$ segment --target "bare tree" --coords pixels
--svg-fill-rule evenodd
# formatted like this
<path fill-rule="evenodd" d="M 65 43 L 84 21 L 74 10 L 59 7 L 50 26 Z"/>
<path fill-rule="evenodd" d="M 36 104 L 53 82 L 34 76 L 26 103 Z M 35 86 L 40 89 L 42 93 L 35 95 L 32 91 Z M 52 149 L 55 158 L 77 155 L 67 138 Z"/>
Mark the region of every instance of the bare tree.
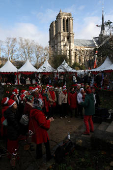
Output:
<path fill-rule="evenodd" d="M 35 44 L 35 54 L 36 62 L 36 66 L 37 68 L 43 64 L 44 62 L 48 57 L 48 47 L 44 47 L 38 44 Z"/>
<path fill-rule="evenodd" d="M 16 38 L 12 38 L 8 37 L 5 42 L 4 52 L 5 56 L 9 58 L 10 60 L 14 60 L 15 57 L 16 59 L 17 47 L 17 39 Z"/>
<path fill-rule="evenodd" d="M 27 39 L 19 38 L 19 43 L 18 41 L 19 47 L 19 49 L 18 58 L 25 61 L 25 60 L 30 59 L 28 60 L 33 61 L 34 55 L 34 41 L 32 40 Z"/>
<path fill-rule="evenodd" d="M 0 40 L 0 59 L 2 57 L 3 45 L 3 41 Z"/>
<path fill-rule="evenodd" d="M 18 39 L 14 38 L 10 38 L 8 37 L 5 42 L 5 44 L 4 46 L 3 44 L 4 43 L 0 41 L 0 53 L 1 55 L 2 46 L 3 45 L 4 48 L 3 47 L 4 56 L 7 57 L 11 60 L 17 60 L 26 61 L 28 59 L 33 62 L 36 63 L 36 67 L 38 68 L 38 66 L 42 64 L 48 57 L 49 60 L 49 49 L 48 47 L 44 47 L 38 44 L 34 41 L 33 40 L 25 39 L 21 37 Z"/>

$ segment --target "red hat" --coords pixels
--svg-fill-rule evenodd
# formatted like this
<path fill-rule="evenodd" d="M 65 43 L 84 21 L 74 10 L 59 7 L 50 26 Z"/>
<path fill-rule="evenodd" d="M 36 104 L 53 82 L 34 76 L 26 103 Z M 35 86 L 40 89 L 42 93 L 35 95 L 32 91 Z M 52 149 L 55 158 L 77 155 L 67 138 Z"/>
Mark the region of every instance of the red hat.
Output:
<path fill-rule="evenodd" d="M 42 87 L 39 85 L 35 86 L 39 89 Z"/>
<path fill-rule="evenodd" d="M 10 107 L 12 107 L 16 102 L 14 100 L 10 99 L 9 98 L 8 105 Z"/>
<path fill-rule="evenodd" d="M 32 91 L 34 92 L 40 88 L 35 87 Z"/>
<path fill-rule="evenodd" d="M 12 94 L 10 97 L 10 99 L 14 99 L 15 94 Z"/>
<path fill-rule="evenodd" d="M 9 98 L 7 97 L 6 97 L 2 99 L 1 103 L 2 105 L 6 105 L 8 102 Z"/>
<path fill-rule="evenodd" d="M 25 90 L 21 90 L 21 94 L 24 94 L 28 91 Z"/>
<path fill-rule="evenodd" d="M 18 89 L 14 89 L 12 92 L 12 94 L 18 94 Z"/>
<path fill-rule="evenodd" d="M 30 86 L 29 89 L 29 91 L 33 90 L 34 88 Z"/>
<path fill-rule="evenodd" d="M 25 97 L 25 94 L 21 94 L 19 97 L 20 100 L 23 101 Z"/>
<path fill-rule="evenodd" d="M 47 87 L 49 87 L 49 84 L 47 84 Z"/>
<path fill-rule="evenodd" d="M 53 86 L 51 85 L 49 85 L 49 88 L 53 88 Z"/>
<path fill-rule="evenodd" d="M 91 89 L 89 88 L 87 90 L 86 88 L 86 92 L 89 94 L 92 93 Z"/>
<path fill-rule="evenodd" d="M 34 88 L 30 86 L 29 89 L 29 93 L 32 93 L 34 89 Z"/>

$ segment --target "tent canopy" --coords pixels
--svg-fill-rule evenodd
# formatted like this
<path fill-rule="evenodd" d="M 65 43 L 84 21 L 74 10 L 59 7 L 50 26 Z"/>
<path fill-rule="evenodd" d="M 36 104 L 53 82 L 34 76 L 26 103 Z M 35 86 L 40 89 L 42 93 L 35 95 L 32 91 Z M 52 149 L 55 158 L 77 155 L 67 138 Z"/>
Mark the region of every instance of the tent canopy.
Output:
<path fill-rule="evenodd" d="M 111 59 L 110 61 L 109 57 L 107 57 L 104 62 L 101 66 L 95 69 L 89 70 L 91 71 L 95 71 L 96 72 L 106 70 L 106 68 L 110 67 L 112 64 Z"/>
<path fill-rule="evenodd" d="M 108 67 L 102 70 L 106 71 L 113 70 L 113 64 Z"/>
<path fill-rule="evenodd" d="M 49 72 L 54 72 L 56 70 L 48 63 L 47 59 L 42 66 L 36 71 L 42 73 Z"/>
<path fill-rule="evenodd" d="M 28 59 L 27 59 L 26 63 L 19 69 L 18 68 L 18 72 L 37 72 L 37 69 L 30 63 Z"/>
<path fill-rule="evenodd" d="M 113 64 L 109 65 L 111 66 L 105 68 L 104 71 L 106 71 L 113 70 Z"/>
<path fill-rule="evenodd" d="M 73 69 L 66 63 L 65 59 L 62 63 L 57 69 L 58 72 L 75 72 L 77 71 Z"/>
<path fill-rule="evenodd" d="M 17 68 L 8 60 L 3 67 L 0 68 L 0 72 L 5 73 L 12 73 L 17 72 Z"/>

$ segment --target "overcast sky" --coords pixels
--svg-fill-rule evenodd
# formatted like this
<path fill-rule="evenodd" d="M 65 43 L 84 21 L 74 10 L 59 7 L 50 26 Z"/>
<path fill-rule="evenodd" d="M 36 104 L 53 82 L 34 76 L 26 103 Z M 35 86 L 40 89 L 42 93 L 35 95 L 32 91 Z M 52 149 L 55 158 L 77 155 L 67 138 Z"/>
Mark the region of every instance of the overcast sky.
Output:
<path fill-rule="evenodd" d="M 64 0 L 0 0 L 0 40 L 4 40 L 8 37 L 21 37 L 34 40 L 40 44 L 44 46 L 48 46 L 49 36 L 49 29 L 50 23 L 56 19 L 56 15 L 59 13 L 60 9 L 64 12 L 71 12 L 74 20 L 74 28 L 75 39 L 92 39 L 92 37 L 97 36 L 100 32 L 100 28 L 96 27 L 97 24 L 101 24 L 102 12 L 102 6 L 104 6 L 104 9 L 105 21 L 109 20 L 113 21 L 113 0 L 68 0 L 70 1 Z"/>

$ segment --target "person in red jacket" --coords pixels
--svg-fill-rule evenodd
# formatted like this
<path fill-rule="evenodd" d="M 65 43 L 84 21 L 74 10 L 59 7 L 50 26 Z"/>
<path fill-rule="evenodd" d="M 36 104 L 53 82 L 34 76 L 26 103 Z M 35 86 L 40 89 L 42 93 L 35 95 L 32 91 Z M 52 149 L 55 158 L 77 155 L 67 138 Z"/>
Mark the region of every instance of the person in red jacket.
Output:
<path fill-rule="evenodd" d="M 74 114 L 76 118 L 77 116 L 77 92 L 75 92 L 75 88 L 74 90 L 73 86 L 68 94 L 68 103 L 70 107 L 71 115 L 69 116 L 73 117 Z"/>
<path fill-rule="evenodd" d="M 50 127 L 50 122 L 52 122 L 54 120 L 53 117 L 52 117 L 47 120 L 44 113 L 43 114 L 42 109 L 43 103 L 41 99 L 38 99 L 38 105 L 37 109 L 32 109 L 30 113 L 29 127 L 29 131 L 30 130 L 33 132 L 32 139 L 33 142 L 36 143 L 36 158 L 38 159 L 42 158 L 42 143 L 44 143 L 46 148 L 46 159 L 48 162 L 51 158 L 51 155 L 49 141 L 49 137 L 47 131 Z"/>
<path fill-rule="evenodd" d="M 48 95 L 45 88 L 44 90 L 43 88 L 42 93 L 42 95 L 44 103 L 44 105 L 43 110 L 46 116 L 48 117 L 49 115 L 49 105 L 50 107 Z"/>
<path fill-rule="evenodd" d="M 50 113 L 49 117 L 53 117 L 55 115 L 56 111 L 56 100 L 57 102 L 56 94 L 54 90 L 53 86 L 49 86 L 49 90 L 47 94 L 48 94 L 49 101 L 50 107 L 49 109 Z"/>
<path fill-rule="evenodd" d="M 7 127 L 2 124 L 5 119 L 4 117 L 4 113 L 8 108 L 9 107 L 8 104 L 9 99 L 10 98 L 6 97 L 2 99 L 1 104 L 2 108 L 2 112 L 0 124 L 0 131 L 1 137 L 5 138 L 7 134 Z"/>

